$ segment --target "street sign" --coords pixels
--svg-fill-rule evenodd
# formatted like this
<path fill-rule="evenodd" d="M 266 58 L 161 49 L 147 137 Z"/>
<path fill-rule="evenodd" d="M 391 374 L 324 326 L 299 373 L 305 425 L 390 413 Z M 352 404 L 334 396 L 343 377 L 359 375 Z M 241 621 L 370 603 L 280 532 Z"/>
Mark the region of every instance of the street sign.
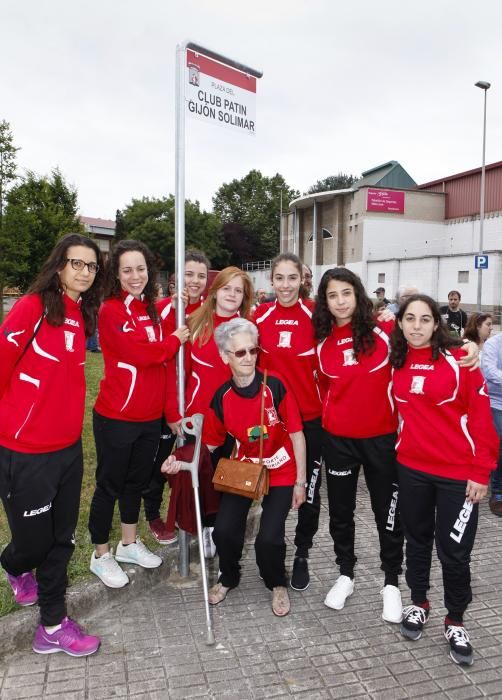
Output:
<path fill-rule="evenodd" d="M 242 133 L 252 135 L 256 134 L 256 77 L 193 50 L 187 49 L 185 77 L 186 83 L 186 109 L 188 115 L 211 123 L 236 129 Z"/>
<path fill-rule="evenodd" d="M 488 269 L 488 262 L 489 258 L 488 255 L 476 255 L 475 258 L 475 269 Z"/>

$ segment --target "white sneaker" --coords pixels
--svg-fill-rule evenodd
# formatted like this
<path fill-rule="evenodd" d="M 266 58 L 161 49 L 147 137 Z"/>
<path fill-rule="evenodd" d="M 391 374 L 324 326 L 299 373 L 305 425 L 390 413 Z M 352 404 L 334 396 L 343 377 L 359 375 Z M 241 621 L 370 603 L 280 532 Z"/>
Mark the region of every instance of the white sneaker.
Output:
<path fill-rule="evenodd" d="M 347 598 L 352 595 L 354 588 L 354 581 L 347 576 L 341 575 L 326 596 L 324 603 L 326 606 L 336 610 L 341 610 L 344 606 Z"/>
<path fill-rule="evenodd" d="M 393 623 L 400 623 L 402 619 L 402 613 L 403 609 L 401 595 L 399 588 L 392 585 L 385 585 L 380 594 L 383 596 L 383 607 L 382 620 Z"/>
<path fill-rule="evenodd" d="M 205 558 L 214 558 L 216 554 L 216 546 L 213 540 L 212 535 L 214 527 L 203 527 L 203 542 L 204 554 Z"/>
<path fill-rule="evenodd" d="M 90 568 L 91 572 L 95 574 L 105 585 L 111 588 L 121 588 L 130 582 L 126 573 L 121 569 L 111 551 L 97 558 L 94 551 L 91 557 Z"/>
<path fill-rule="evenodd" d="M 117 561 L 124 563 L 136 564 L 144 568 L 158 568 L 162 563 L 162 559 L 150 551 L 144 544 L 138 536 L 135 543 L 124 546 L 121 541 L 118 543 L 115 557 Z"/>

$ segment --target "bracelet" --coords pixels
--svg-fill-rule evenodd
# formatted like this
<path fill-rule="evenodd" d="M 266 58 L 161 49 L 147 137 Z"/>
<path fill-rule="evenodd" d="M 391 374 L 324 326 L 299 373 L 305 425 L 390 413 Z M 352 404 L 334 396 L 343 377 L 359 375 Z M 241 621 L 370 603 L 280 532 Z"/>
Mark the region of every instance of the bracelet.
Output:
<path fill-rule="evenodd" d="M 306 488 L 308 484 L 305 482 L 295 482 L 293 487 Z"/>

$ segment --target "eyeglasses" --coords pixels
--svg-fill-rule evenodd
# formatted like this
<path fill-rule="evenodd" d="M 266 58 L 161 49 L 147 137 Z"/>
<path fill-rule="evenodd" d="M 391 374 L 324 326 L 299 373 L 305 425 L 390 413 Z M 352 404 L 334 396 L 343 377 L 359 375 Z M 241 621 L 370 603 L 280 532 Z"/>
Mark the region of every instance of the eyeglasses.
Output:
<path fill-rule="evenodd" d="M 93 274 L 97 273 L 99 269 L 99 265 L 95 262 L 90 262 L 88 263 L 82 260 L 78 259 L 67 259 L 73 269 L 77 271 L 82 271 L 86 265 L 87 266 L 89 273 Z"/>
<path fill-rule="evenodd" d="M 251 356 L 255 356 L 258 354 L 259 348 L 260 347 L 253 347 L 249 349 L 242 349 L 235 351 L 226 350 L 227 353 L 235 355 L 236 358 L 241 359 L 245 357 L 247 353 Z"/>

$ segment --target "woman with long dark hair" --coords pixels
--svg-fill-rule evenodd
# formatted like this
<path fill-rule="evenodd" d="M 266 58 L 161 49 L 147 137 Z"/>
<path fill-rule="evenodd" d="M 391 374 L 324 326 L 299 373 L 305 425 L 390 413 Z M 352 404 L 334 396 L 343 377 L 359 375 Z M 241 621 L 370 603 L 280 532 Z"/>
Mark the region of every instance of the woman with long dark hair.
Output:
<path fill-rule="evenodd" d="M 320 460 L 322 437 L 321 414 L 321 400 L 317 382 L 316 343 L 312 322 L 313 302 L 308 299 L 308 294 L 302 296 L 302 286 L 305 282 L 305 268 L 309 269 L 296 255 L 286 252 L 274 257 L 271 266 L 271 280 L 276 299 L 257 307 L 253 319 L 260 332 L 260 368 L 278 372 L 287 382 L 300 408 L 307 451 L 307 479 L 305 484 L 298 482 L 294 487 L 296 491 L 304 491 L 306 497 L 299 509 L 294 543 L 296 548 L 290 585 L 294 590 L 305 590 L 310 582 L 308 558 L 319 523 L 321 473 Z"/>
<path fill-rule="evenodd" d="M 157 293 L 156 274 L 153 257 L 147 246 L 139 241 L 123 240 L 113 248 L 106 277 L 105 300 L 99 314 L 99 330 L 105 370 L 94 409 L 93 424 L 97 455 L 96 486 L 90 509 L 89 528 L 95 549 L 91 558 L 91 569 L 108 587 L 119 588 L 127 584 L 129 579 L 117 562 L 131 563 L 147 568 L 157 568 L 162 562 L 161 558 L 149 551 L 136 533 L 142 494 L 149 484 L 158 447 L 166 394 L 166 361 L 173 357 L 182 343 L 188 339 L 188 328 L 182 327 L 169 335 L 165 334 L 155 304 Z M 116 499 L 119 503 L 122 536 L 114 556 L 108 544 Z"/>
<path fill-rule="evenodd" d="M 27 293 L 14 306 L 0 329 L 0 493 L 11 531 L 11 541 L 2 552 L 0 560 L 18 605 L 31 605 L 39 601 L 40 621 L 33 643 L 33 651 L 43 654 L 61 651 L 73 656 L 84 656 L 94 653 L 100 645 L 99 638 L 86 634 L 66 613 L 67 568 L 75 546 L 74 533 L 77 525 L 83 467 L 81 436 L 84 414 L 85 390 L 85 339 L 94 333 L 102 280 L 101 254 L 95 242 L 81 234 L 70 233 L 58 241 Z"/>
<path fill-rule="evenodd" d="M 456 664 L 471 665 L 473 661 L 473 650 L 463 623 L 463 615 L 472 598 L 470 567 L 470 558 L 477 528 L 478 504 L 486 494 L 490 472 L 496 465 L 499 441 L 493 425 L 486 385 L 479 370 L 469 371 L 456 364 L 462 353 L 460 340 L 450 337 L 435 301 L 426 295 L 418 294 L 410 297 L 399 310 L 395 329 L 392 335 L 390 360 L 393 367 L 393 393 L 401 418 L 399 438 L 397 448 L 401 518 L 406 539 L 406 579 L 411 592 L 411 605 L 404 608 L 400 631 L 407 639 L 418 640 L 431 612 L 427 592 L 430 586 L 430 572 L 434 539 L 442 569 L 445 605 L 447 613 L 444 623 L 444 634 L 450 646 L 450 656 Z"/>
<path fill-rule="evenodd" d="M 182 435 L 181 422 L 181 417 L 178 410 L 176 364 L 176 357 L 166 363 L 167 376 L 166 401 L 161 439 L 155 460 L 155 464 L 150 485 L 143 495 L 145 515 L 152 535 L 160 544 L 170 544 L 177 541 L 177 530 L 168 530 L 165 522 L 160 515 L 163 492 L 166 480 L 160 469 L 161 465 L 172 450 L 177 437 Z M 195 249 L 188 249 L 185 255 L 184 281 L 182 296 L 185 306 L 185 314 L 186 318 L 204 302 L 202 296 L 207 284 L 207 279 L 210 262 L 203 252 Z M 157 310 L 166 333 L 172 333 L 176 329 L 175 299 L 170 296 L 157 301 Z M 175 289 L 170 292 L 175 295 Z"/>
<path fill-rule="evenodd" d="M 326 434 L 323 452 L 326 468 L 331 533 L 340 576 L 326 596 L 325 604 L 334 609 L 342 609 L 354 589 L 354 568 L 357 560 L 354 549 L 355 529 L 354 517 L 358 477 L 362 464 L 379 536 L 381 567 L 385 575 L 383 591 L 383 620 L 396 623 L 400 622 L 402 609 L 398 578 L 402 570 L 403 539 L 397 506 L 398 493 L 395 451 L 397 415 L 389 395 L 391 376 L 389 360 L 389 338 L 394 321 L 380 321 L 375 318 L 372 304 L 359 277 L 348 269 L 340 267 L 325 271 L 320 283 L 313 318 L 314 329 L 319 343 L 317 350 L 320 368 L 328 387 L 324 397 L 322 421 Z"/>
<path fill-rule="evenodd" d="M 481 353 L 485 342 L 491 335 L 493 327 L 493 318 L 492 314 L 485 312 L 473 312 L 470 316 L 465 327 L 463 337 L 475 343 L 479 348 Z"/>

